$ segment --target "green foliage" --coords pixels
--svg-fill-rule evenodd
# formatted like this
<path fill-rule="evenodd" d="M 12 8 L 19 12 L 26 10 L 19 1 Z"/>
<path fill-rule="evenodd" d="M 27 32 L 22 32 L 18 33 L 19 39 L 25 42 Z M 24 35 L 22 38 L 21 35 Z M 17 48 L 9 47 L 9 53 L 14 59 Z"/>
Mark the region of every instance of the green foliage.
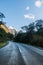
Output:
<path fill-rule="evenodd" d="M 7 39 L 7 35 L 5 31 L 1 28 L 0 29 L 0 42 L 2 42 L 6 40 Z"/>
<path fill-rule="evenodd" d="M 5 18 L 4 14 L 0 12 L 0 18 Z"/>
<path fill-rule="evenodd" d="M 6 33 L 1 27 L 0 29 L 0 42 L 3 42 L 9 40 L 13 40 L 14 36 L 12 34 L 8 33 Z"/>
<path fill-rule="evenodd" d="M 0 42 L 0 48 L 1 48 L 8 44 L 8 42 L 6 41 L 4 42 Z"/>
<path fill-rule="evenodd" d="M 21 27 L 22 29 L 26 31 L 27 32 L 21 32 L 20 34 L 20 31 L 16 37 L 15 37 L 14 41 L 19 42 L 21 42 L 33 45 L 38 46 L 39 46 L 43 47 L 43 20 L 39 19 L 41 20 L 36 20 L 36 21 L 31 23 L 27 26 L 26 26 Z"/>
<path fill-rule="evenodd" d="M 36 21 L 36 25 L 35 25 L 37 30 L 41 29 L 42 27 L 43 29 L 43 20 L 39 19 L 41 20 L 36 20 L 35 23 Z"/>
<path fill-rule="evenodd" d="M 7 36 L 8 41 L 9 40 L 13 40 L 14 36 L 12 34 L 8 33 Z"/>
<path fill-rule="evenodd" d="M 6 33 L 6 31 L 2 28 L 0 27 L 0 38 L 0 42 L 3 42 L 7 40 L 12 40 L 14 36 L 12 34 L 8 33 Z M 1 24 L 5 25 L 4 21 L 3 23 L 3 18 L 5 18 L 4 14 L 0 12 L 0 16 L 1 22 L 0 20 L 0 25 L 1 27 Z"/>
<path fill-rule="evenodd" d="M 0 18 L 2 22 L 4 17 L 5 18 L 4 14 L 0 12 Z"/>

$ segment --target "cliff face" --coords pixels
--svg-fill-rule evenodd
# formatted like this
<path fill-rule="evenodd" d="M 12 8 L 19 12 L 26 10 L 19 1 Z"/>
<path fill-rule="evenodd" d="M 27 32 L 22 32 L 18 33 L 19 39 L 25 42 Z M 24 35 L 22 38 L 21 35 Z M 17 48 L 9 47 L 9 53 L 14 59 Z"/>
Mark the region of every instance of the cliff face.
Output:
<path fill-rule="evenodd" d="M 10 31 L 7 27 L 6 25 L 2 24 L 1 23 L 0 28 L 3 28 L 3 31 L 4 29 L 6 33 L 10 33 Z"/>
<path fill-rule="evenodd" d="M 7 25 L 2 25 L 4 24 L 0 25 L 0 27 L 4 29 L 6 33 L 10 33 L 9 29 L 5 26 Z"/>

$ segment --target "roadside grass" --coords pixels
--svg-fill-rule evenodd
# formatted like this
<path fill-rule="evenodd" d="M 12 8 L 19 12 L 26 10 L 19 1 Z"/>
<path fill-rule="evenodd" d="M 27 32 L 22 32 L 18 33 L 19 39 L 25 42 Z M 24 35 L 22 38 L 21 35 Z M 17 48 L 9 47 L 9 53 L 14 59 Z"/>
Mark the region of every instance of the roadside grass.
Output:
<path fill-rule="evenodd" d="M 0 42 L 0 48 L 1 48 L 7 45 L 9 43 L 7 42 Z"/>

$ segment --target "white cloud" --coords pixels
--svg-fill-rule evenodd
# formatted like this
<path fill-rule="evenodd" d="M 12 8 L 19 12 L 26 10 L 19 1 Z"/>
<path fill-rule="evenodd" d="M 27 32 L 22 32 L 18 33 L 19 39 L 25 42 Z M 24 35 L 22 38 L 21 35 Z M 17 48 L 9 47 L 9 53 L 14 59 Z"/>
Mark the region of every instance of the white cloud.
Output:
<path fill-rule="evenodd" d="M 28 6 L 27 5 L 26 10 L 29 10 L 31 8 Z"/>
<path fill-rule="evenodd" d="M 27 19 L 35 19 L 35 15 L 31 14 L 26 14 L 23 16 Z"/>
<path fill-rule="evenodd" d="M 43 1 L 38 0 L 36 1 L 35 2 L 35 6 L 37 7 L 41 7 L 43 3 L 41 2 Z"/>
<path fill-rule="evenodd" d="M 14 29 L 14 27 L 13 26 L 9 26 L 9 29 Z"/>

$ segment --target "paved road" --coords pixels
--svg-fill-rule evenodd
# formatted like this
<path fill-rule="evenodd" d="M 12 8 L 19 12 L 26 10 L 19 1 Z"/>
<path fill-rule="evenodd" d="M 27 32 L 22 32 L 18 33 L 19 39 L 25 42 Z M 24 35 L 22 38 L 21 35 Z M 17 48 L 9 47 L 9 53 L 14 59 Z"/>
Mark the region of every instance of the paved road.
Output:
<path fill-rule="evenodd" d="M 0 65 L 43 65 L 43 56 L 42 56 L 31 49 L 32 48 L 26 45 L 17 43 L 9 42 L 10 43 L 6 46 L 0 49 Z"/>

